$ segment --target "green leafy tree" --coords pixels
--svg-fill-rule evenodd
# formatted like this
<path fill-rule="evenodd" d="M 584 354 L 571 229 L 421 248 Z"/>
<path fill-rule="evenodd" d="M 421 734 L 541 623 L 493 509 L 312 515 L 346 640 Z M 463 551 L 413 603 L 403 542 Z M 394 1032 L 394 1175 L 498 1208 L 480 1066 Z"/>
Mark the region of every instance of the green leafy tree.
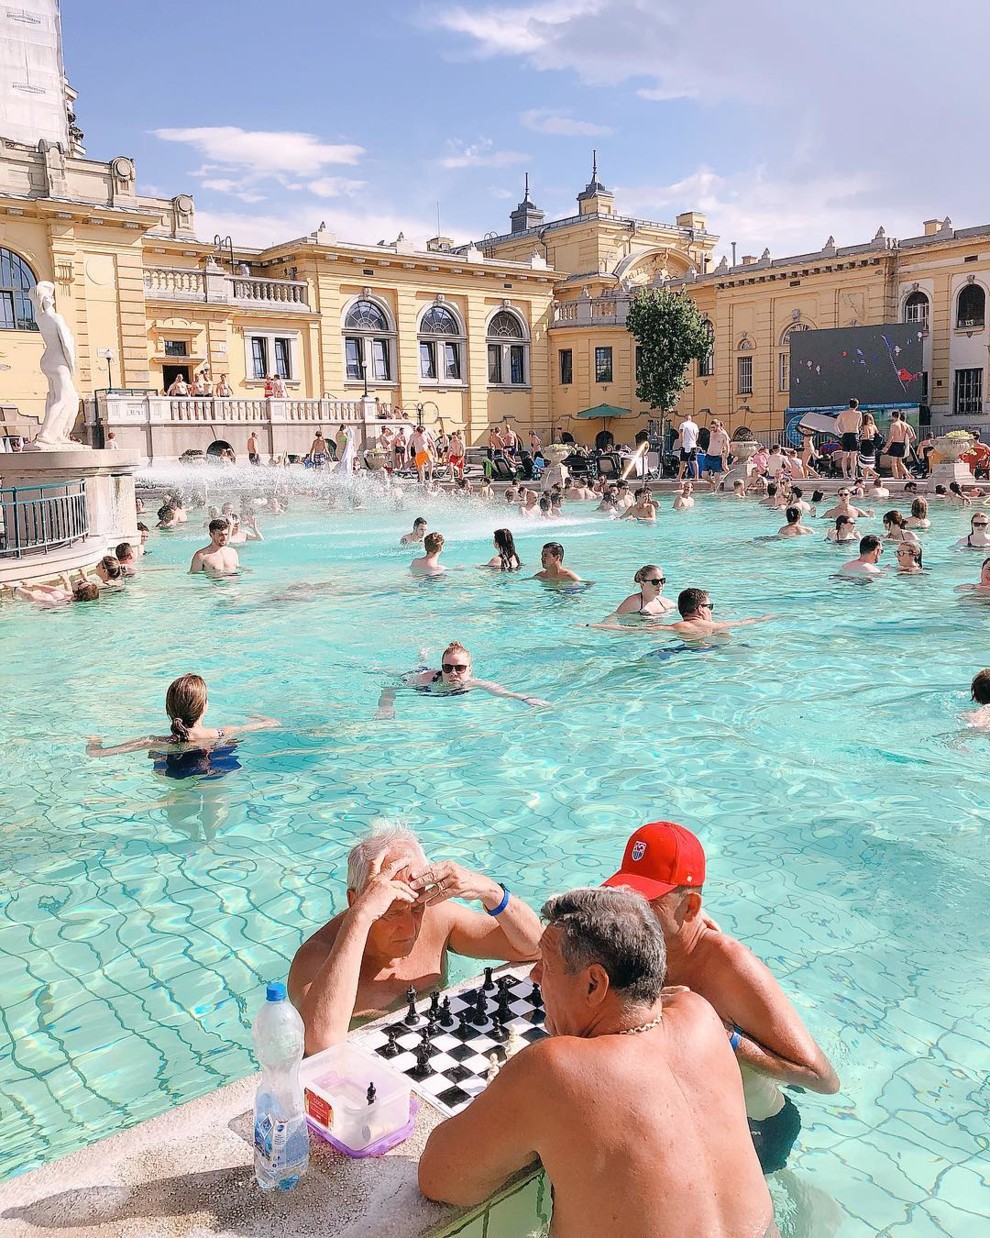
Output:
<path fill-rule="evenodd" d="M 712 346 L 710 329 L 692 299 L 684 293 L 665 289 L 651 289 L 640 292 L 631 303 L 627 312 L 626 325 L 641 350 L 637 373 L 637 399 L 665 413 L 674 407 L 681 392 L 688 384 L 687 370 L 690 362 L 704 359 Z"/>

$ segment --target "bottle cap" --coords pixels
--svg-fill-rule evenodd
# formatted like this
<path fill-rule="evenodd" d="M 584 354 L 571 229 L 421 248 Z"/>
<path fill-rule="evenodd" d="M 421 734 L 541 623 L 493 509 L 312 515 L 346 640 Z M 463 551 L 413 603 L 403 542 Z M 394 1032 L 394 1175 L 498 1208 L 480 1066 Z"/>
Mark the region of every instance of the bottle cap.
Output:
<path fill-rule="evenodd" d="M 280 982 L 269 982 L 267 986 L 267 1000 L 270 1002 L 278 1002 L 285 1001 L 287 997 L 287 993 L 285 984 Z"/>

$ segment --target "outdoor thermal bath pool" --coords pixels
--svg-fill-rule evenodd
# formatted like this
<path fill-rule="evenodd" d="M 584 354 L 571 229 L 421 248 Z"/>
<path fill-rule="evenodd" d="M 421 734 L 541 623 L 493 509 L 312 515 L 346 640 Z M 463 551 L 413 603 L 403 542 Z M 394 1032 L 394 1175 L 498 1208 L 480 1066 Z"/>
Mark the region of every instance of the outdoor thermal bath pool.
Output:
<path fill-rule="evenodd" d="M 284 977 L 298 943 L 344 904 L 344 854 L 374 817 L 405 817 L 430 852 L 482 868 L 538 907 L 548 893 L 598 881 L 616 870 L 628 832 L 663 816 L 697 830 L 710 856 L 706 908 L 768 961 L 843 1079 L 837 1097 L 798 1096 L 804 1129 L 775 1197 L 784 1215 L 798 1196 L 810 1197 L 815 1233 L 833 1233 L 833 1199 L 845 1234 L 975 1234 L 987 1215 L 988 915 L 988 737 L 959 726 L 971 676 L 990 660 L 990 608 L 960 601 L 952 587 L 978 578 L 981 555 L 948 548 L 969 527 L 968 510 L 935 510 L 933 531 L 921 534 L 929 576 L 858 584 L 828 580 L 847 553 L 817 540 L 754 544 L 784 520 L 752 505 L 702 498 L 694 513 L 674 514 L 667 496 L 656 529 L 602 521 L 584 504 L 561 523 L 506 519 L 502 508 L 425 504 L 421 512 L 447 536 L 447 579 L 412 580 L 397 541 L 421 509 L 411 496 L 405 511 L 334 512 L 297 500 L 290 516 L 261 521 L 267 542 L 240 548 L 247 575 L 217 583 L 184 576 L 192 551 L 207 540 L 197 513 L 184 533 L 153 535 L 141 575 L 122 596 L 52 614 L 18 602 L 0 610 L 4 646 L 0 914 L 0 1175 L 18 1173 L 253 1071 L 249 1025 L 268 978 Z M 284 729 L 247 736 L 238 749 L 239 771 L 215 781 L 161 779 L 145 753 L 97 760 L 83 754 L 88 735 L 110 742 L 168 730 L 162 701 L 169 680 L 188 670 L 208 679 L 213 725 L 270 713 Z M 739 630 L 725 648 L 652 657 L 658 639 L 587 630 L 631 590 L 634 570 L 651 560 L 665 567 L 669 597 L 690 584 L 709 588 L 719 620 L 773 612 L 775 622 Z M 385 675 L 431 662 L 454 637 L 472 650 L 476 674 L 553 701 L 551 712 L 476 693 L 444 701 L 400 692 L 395 724 L 373 721 Z M 559 593 L 527 579 L 546 539 L 564 542 L 568 565 L 596 584 L 585 592 Z M 503 523 L 512 526 L 527 570 L 518 578 L 473 569 L 490 556 L 490 531 Z M 275 597 L 299 581 L 336 582 L 337 590 L 294 601 Z M 477 966 L 454 958 L 454 978 Z"/>

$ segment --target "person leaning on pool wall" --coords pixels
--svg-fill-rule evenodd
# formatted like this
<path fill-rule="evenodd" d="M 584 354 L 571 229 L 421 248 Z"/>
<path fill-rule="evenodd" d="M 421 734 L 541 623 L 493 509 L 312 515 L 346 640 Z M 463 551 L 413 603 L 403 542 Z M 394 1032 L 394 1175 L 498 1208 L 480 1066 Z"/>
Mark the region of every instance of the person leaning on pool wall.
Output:
<path fill-rule="evenodd" d="M 767 966 L 741 943 L 719 929 L 703 912 L 702 891 L 706 877 L 706 857 L 700 840 L 683 826 L 665 820 L 643 825 L 628 839 L 620 869 L 603 885 L 634 890 L 648 900 L 665 937 L 668 985 L 685 985 L 711 1003 L 725 1027 L 742 1076 L 751 1133 L 765 1173 L 783 1168 L 801 1127 L 800 1113 L 794 1103 L 780 1091 L 780 1084 L 827 1094 L 838 1092 L 841 1081 Z"/>

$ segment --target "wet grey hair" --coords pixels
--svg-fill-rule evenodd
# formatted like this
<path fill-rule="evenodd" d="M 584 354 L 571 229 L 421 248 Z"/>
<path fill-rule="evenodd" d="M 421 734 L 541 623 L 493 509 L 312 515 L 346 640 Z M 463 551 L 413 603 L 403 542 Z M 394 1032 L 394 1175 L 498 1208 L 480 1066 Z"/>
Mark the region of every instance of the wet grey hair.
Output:
<path fill-rule="evenodd" d="M 428 861 L 421 845 L 415 834 L 401 823 L 378 822 L 373 824 L 369 832 L 354 845 L 348 855 L 347 866 L 347 888 L 359 894 L 367 885 L 372 863 L 376 856 L 384 851 L 397 855 L 407 855 L 417 865 L 426 865 Z"/>
<path fill-rule="evenodd" d="M 638 894 L 616 888 L 583 888 L 554 897 L 546 902 L 541 913 L 547 924 L 560 930 L 559 950 L 568 972 L 573 973 L 596 962 L 604 969 L 616 994 L 630 1002 L 653 1004 L 658 998 L 666 977 L 666 952 L 662 932 L 647 900 Z"/>

